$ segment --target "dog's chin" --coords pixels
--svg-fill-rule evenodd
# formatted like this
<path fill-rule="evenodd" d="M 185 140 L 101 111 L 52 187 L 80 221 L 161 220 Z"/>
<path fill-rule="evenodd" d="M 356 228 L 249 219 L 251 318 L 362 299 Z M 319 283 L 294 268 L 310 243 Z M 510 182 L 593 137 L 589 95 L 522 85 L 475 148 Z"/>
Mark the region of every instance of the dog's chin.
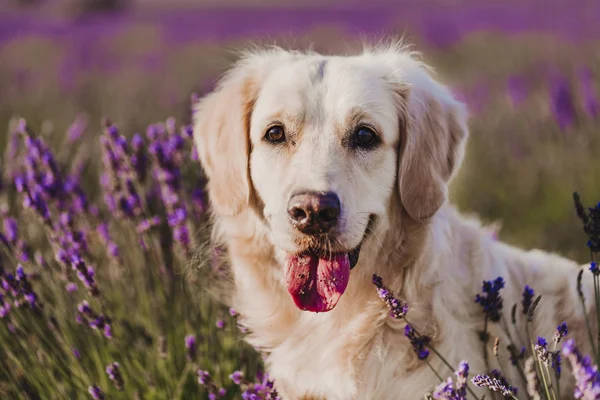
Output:
<path fill-rule="evenodd" d="M 296 253 L 286 253 L 284 267 L 284 277 L 287 289 L 297 307 L 302 310 L 316 312 L 327 312 L 334 308 L 345 291 L 349 282 L 350 272 L 358 263 L 361 247 L 368 236 L 375 218 L 371 217 L 366 227 L 361 240 L 357 246 L 349 250 L 327 250 L 320 246 L 309 246 L 306 250 Z"/>

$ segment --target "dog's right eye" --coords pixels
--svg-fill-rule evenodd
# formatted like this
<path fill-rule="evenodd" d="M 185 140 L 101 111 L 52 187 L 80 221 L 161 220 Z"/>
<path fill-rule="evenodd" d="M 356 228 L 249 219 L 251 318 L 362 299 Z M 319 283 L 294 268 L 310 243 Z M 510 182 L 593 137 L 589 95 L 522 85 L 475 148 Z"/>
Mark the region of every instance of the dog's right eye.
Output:
<path fill-rule="evenodd" d="M 265 138 L 268 142 L 275 144 L 281 143 L 286 140 L 285 139 L 285 133 L 283 127 L 278 125 L 274 125 L 276 126 L 272 126 L 266 131 Z"/>

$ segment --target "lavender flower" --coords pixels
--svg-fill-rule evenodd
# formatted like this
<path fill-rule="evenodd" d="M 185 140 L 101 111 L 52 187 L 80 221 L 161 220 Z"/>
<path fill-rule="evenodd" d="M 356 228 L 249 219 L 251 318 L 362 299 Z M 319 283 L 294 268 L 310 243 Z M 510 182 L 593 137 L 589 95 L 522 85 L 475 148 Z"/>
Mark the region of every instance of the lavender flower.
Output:
<path fill-rule="evenodd" d="M 532 304 L 533 298 L 535 294 L 534 289 L 532 288 L 528 285 L 526 285 L 523 292 L 522 297 L 522 302 L 523 314 L 527 314 Z"/>
<path fill-rule="evenodd" d="M 242 381 L 243 377 L 243 372 L 239 371 L 234 371 L 233 373 L 229 375 L 229 377 L 236 385 L 240 385 Z"/>
<path fill-rule="evenodd" d="M 105 398 L 104 394 L 98 386 L 94 385 L 88 387 L 88 391 L 94 400 L 102 400 Z"/>
<path fill-rule="evenodd" d="M 237 385 L 244 386 L 241 396 L 242 400 L 252 400 L 256 399 L 275 400 L 281 400 L 277 392 L 274 387 L 274 382 L 269 378 L 268 374 L 264 374 L 260 372 L 257 374 L 255 382 L 248 382 L 241 379 L 241 374 L 237 375 L 234 381 Z"/>
<path fill-rule="evenodd" d="M 424 360 L 428 358 L 430 352 L 427 347 L 432 339 L 429 336 L 419 335 L 408 323 L 405 327 L 405 336 L 409 339 L 414 350 L 419 360 Z"/>
<path fill-rule="evenodd" d="M 76 316 L 77 320 L 82 323 L 86 322 L 91 329 L 101 330 L 106 338 L 111 339 L 112 337 L 112 329 L 110 319 L 101 314 L 97 314 L 93 311 L 88 302 L 85 300 L 77 306 L 78 312 Z"/>
<path fill-rule="evenodd" d="M 187 357 L 189 361 L 193 361 L 195 359 L 196 353 L 196 337 L 193 335 L 187 335 L 185 338 L 185 346 L 187 350 Z"/>
<path fill-rule="evenodd" d="M 500 392 L 503 396 L 508 397 L 508 396 L 515 397 L 515 395 L 510 389 L 510 388 L 502 384 L 499 380 L 495 378 L 491 378 L 490 376 L 486 375 L 477 375 L 471 380 L 474 385 L 481 388 L 487 388 L 495 392 Z"/>
<path fill-rule="evenodd" d="M 545 338 L 543 337 L 538 337 L 536 342 L 534 346 L 534 349 L 540 362 L 544 363 L 544 364 L 548 365 L 549 361 L 549 355 L 550 355 L 547 348 L 547 342 Z"/>
<path fill-rule="evenodd" d="M 574 339 L 569 339 L 563 346 L 562 351 L 562 355 L 569 360 L 574 378 L 575 376 L 576 386 L 574 392 L 574 399 L 596 399 L 600 398 L 600 375 L 598 372 L 598 367 L 592 363 L 590 356 L 582 356 L 575 344 Z"/>
<path fill-rule="evenodd" d="M 185 141 L 183 136 L 175 130 L 175 119 L 169 118 L 165 126 L 158 124 L 150 126 L 147 131 L 147 135 L 151 142 L 148 147 L 153 161 L 153 176 L 157 180 L 160 196 L 167 212 L 169 224 L 172 230 L 172 238 L 182 249 L 187 255 L 191 249 L 191 238 L 187 224 L 187 218 L 188 214 L 180 193 L 182 188 L 181 173 L 180 169 L 184 159 L 183 152 Z"/>
<path fill-rule="evenodd" d="M 561 130 L 564 130 L 573 124 L 575 119 L 575 108 L 573 102 L 573 98 L 570 86 L 568 80 L 563 77 L 556 77 L 552 83 L 550 94 L 551 110 Z"/>
<path fill-rule="evenodd" d="M 551 353 L 551 366 L 555 371 L 558 378 L 560 378 L 562 369 L 562 358 L 559 350 L 558 350 Z"/>
<path fill-rule="evenodd" d="M 106 125 L 104 133 L 101 139 L 103 154 L 104 174 L 101 178 L 101 183 L 105 191 L 105 202 L 111 211 L 115 212 L 119 216 L 127 218 L 134 218 L 138 216 L 142 213 L 141 199 L 135 187 L 134 181 L 139 176 L 133 167 L 132 154 L 132 150 L 124 136 L 120 135 L 117 129 L 110 121 L 106 121 Z"/>
<path fill-rule="evenodd" d="M 81 357 L 81 355 L 78 349 L 74 348 L 73 347 L 72 352 L 73 356 L 77 359 L 80 359 Z"/>
<path fill-rule="evenodd" d="M 581 202 L 579 194 L 575 192 L 573 195 L 577 214 L 583 223 L 583 228 L 584 232 L 588 237 L 587 245 L 590 251 L 594 253 L 600 252 L 600 203 L 594 207 L 589 207 L 587 213 L 585 210 Z M 596 275 L 600 274 L 597 268 L 593 267 L 596 269 Z"/>
<path fill-rule="evenodd" d="M 513 386 L 508 383 L 508 381 L 501 371 L 495 369 L 490 372 L 490 377 L 498 381 L 502 386 L 507 388 L 509 392 L 513 393 L 516 396 L 518 393 L 518 388 Z"/>
<path fill-rule="evenodd" d="M 217 328 L 222 329 L 225 327 L 225 321 L 221 319 L 219 319 L 218 321 L 217 319 L 216 326 Z"/>
<path fill-rule="evenodd" d="M 383 285 L 382 278 L 375 274 L 373 274 L 372 281 L 376 288 L 378 294 L 381 300 L 385 303 L 388 308 L 390 312 L 390 317 L 397 319 L 402 319 L 406 314 L 408 310 L 407 304 L 395 298 L 389 289 Z"/>
<path fill-rule="evenodd" d="M 201 386 L 205 387 L 208 392 L 208 396 L 210 400 L 213 400 L 224 397 L 226 392 L 223 388 L 218 388 L 212 379 L 208 371 L 198 370 L 197 373 L 198 377 L 198 381 Z"/>
<path fill-rule="evenodd" d="M 124 387 L 124 381 L 120 371 L 120 366 L 118 362 L 113 362 L 113 363 L 107 366 L 106 368 L 106 372 L 112 382 L 119 391 L 123 391 Z"/>
<path fill-rule="evenodd" d="M 501 311 L 503 307 L 503 300 L 500 294 L 500 290 L 504 287 L 504 281 L 502 277 L 498 277 L 493 281 L 483 281 L 482 293 L 476 295 L 475 302 L 482 306 L 486 318 L 493 322 L 498 322 L 501 318 Z"/>
<path fill-rule="evenodd" d="M 554 335 L 554 340 L 555 344 L 559 344 L 562 339 L 563 338 L 568 334 L 568 330 L 567 323 L 565 322 L 560 323 L 557 328 Z"/>
<path fill-rule="evenodd" d="M 469 368 L 467 361 L 460 361 L 458 368 L 455 372 L 456 384 L 451 377 L 437 386 L 433 393 L 433 398 L 437 400 L 467 400 L 467 383 Z"/>
<path fill-rule="evenodd" d="M 145 233 L 154 227 L 158 226 L 161 222 L 161 218 L 157 216 L 147 219 L 143 220 L 137 225 L 136 229 L 139 234 L 141 234 Z"/>

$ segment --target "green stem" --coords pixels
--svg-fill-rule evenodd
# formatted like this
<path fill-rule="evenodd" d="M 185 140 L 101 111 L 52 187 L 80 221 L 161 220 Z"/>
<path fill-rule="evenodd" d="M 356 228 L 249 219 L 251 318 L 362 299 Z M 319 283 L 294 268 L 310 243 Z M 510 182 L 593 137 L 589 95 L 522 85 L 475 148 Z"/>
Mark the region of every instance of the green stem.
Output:
<path fill-rule="evenodd" d="M 433 346 L 429 346 L 429 349 L 453 372 L 454 372 L 454 368 Z M 470 394 L 476 399 L 478 399 L 478 397 L 474 391 L 471 388 L 467 382 L 466 387 Z M 412 324 L 405 318 L 404 317 L 405 322 L 412 327 L 412 328 L 417 335 L 421 336 L 421 334 L 415 329 L 413 324 Z"/>
<path fill-rule="evenodd" d="M 438 378 L 441 381 L 439 382 L 444 382 L 444 380 L 442 376 L 435 370 L 428 360 L 425 360 L 426 363 L 432 371 Z"/>

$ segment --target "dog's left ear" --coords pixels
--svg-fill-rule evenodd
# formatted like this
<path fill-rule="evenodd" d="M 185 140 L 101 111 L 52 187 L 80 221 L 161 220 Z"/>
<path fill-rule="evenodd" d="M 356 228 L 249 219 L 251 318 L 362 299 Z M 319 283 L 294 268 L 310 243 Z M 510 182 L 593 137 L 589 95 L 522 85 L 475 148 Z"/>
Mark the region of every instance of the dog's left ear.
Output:
<path fill-rule="evenodd" d="M 399 169 L 398 173 L 400 197 L 403 206 L 413 220 L 422 221 L 432 217 L 447 199 L 448 183 L 462 161 L 466 139 L 468 135 L 466 107 L 454 98 L 445 86 L 434 80 L 424 65 L 406 56 L 397 70 L 396 83 L 397 102 L 401 117 L 401 142 L 399 156 Z"/>
<path fill-rule="evenodd" d="M 257 56 L 241 59 L 221 80 L 215 90 L 207 95 L 194 105 L 194 137 L 200 161 L 208 177 L 208 191 L 211 207 L 215 215 L 232 216 L 239 213 L 248 206 L 251 193 L 251 186 L 248 174 L 249 140 L 250 119 L 254 102 L 259 88 L 260 69 L 258 64 L 262 57 Z"/>

